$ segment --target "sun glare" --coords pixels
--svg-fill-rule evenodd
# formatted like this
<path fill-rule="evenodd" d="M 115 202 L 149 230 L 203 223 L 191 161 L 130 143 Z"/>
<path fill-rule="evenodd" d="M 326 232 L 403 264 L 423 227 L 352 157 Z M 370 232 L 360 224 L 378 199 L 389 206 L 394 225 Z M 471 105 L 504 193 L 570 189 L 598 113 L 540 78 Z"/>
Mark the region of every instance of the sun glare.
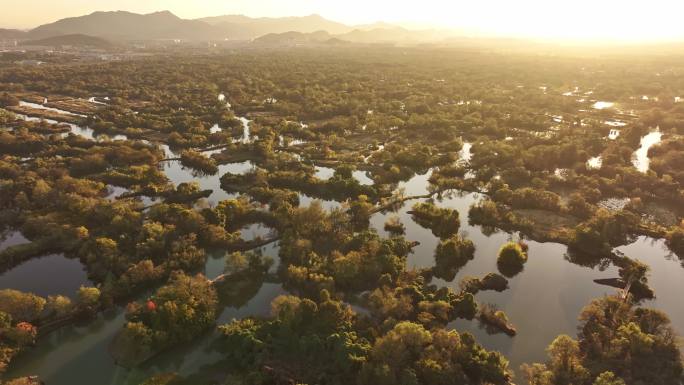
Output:
<path fill-rule="evenodd" d="M 473 2 L 429 0 L 410 3 L 400 3 L 385 1 L 370 2 L 358 0 L 346 1 L 344 7 L 326 3 L 324 10 L 325 16 L 351 22 L 367 22 L 376 21 L 405 22 L 415 25 L 455 29 L 471 34 L 517 37 L 529 37 L 542 39 L 592 40 L 642 41 L 669 40 L 684 38 L 684 27 L 677 18 L 684 13 L 684 2 L 659 0 L 647 2 L 625 1 L 592 1 L 588 0 L 562 1 L 523 0 L 517 1 L 488 0 Z"/>

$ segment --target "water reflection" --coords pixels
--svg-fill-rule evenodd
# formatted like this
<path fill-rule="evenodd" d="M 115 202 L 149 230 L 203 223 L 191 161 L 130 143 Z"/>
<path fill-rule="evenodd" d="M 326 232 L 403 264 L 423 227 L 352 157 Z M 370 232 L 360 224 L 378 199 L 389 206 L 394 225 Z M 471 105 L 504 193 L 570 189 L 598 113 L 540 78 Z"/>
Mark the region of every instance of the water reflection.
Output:
<path fill-rule="evenodd" d="M 279 146 L 282 147 L 287 147 L 301 145 L 307 143 L 307 141 L 302 139 L 287 137 L 289 138 L 285 138 L 283 135 L 279 135 L 278 139 L 279 141 Z"/>
<path fill-rule="evenodd" d="M 238 194 L 225 192 L 220 185 L 220 177 L 227 173 L 243 175 L 252 170 L 256 166 L 250 161 L 219 165 L 219 171 L 214 175 L 202 175 L 191 169 L 183 166 L 180 161 L 176 160 L 163 162 L 163 171 L 172 183 L 176 186 L 182 183 L 198 182 L 201 190 L 212 190 L 212 194 L 207 199 L 210 204 L 214 206 L 223 200 L 236 198 Z M 166 157 L 172 159 L 179 156 L 166 145 L 161 145 Z"/>
<path fill-rule="evenodd" d="M 108 185 L 108 194 L 105 198 L 111 201 L 115 200 L 123 194 L 129 192 L 129 189 L 122 187 L 112 185 Z"/>
<path fill-rule="evenodd" d="M 264 225 L 260 223 L 255 223 L 245 227 L 241 231 L 241 238 L 247 241 L 251 241 L 261 239 L 268 239 L 273 237 L 275 233 L 273 229 Z"/>
<path fill-rule="evenodd" d="M 41 104 L 34 103 L 22 101 L 20 101 L 19 104 L 21 106 L 26 107 L 43 110 L 54 112 L 70 116 L 86 117 L 86 115 L 84 115 L 63 110 L 56 108 L 48 107 Z"/>
<path fill-rule="evenodd" d="M 324 210 L 329 211 L 333 209 L 339 209 L 343 207 L 343 204 L 340 202 L 332 200 L 325 200 L 311 197 L 303 193 L 298 193 L 299 201 L 300 204 L 299 207 L 309 207 L 313 201 L 319 201 L 321 204 L 321 206 Z"/>
<path fill-rule="evenodd" d="M 50 119 L 45 119 L 36 117 L 32 117 L 22 114 L 14 114 L 19 118 L 28 122 L 43 122 L 51 124 L 65 125 L 69 127 L 69 132 L 61 134 L 63 138 L 71 134 L 83 137 L 90 140 L 95 140 L 95 135 L 94 131 L 88 127 L 82 127 L 75 124 L 69 123 L 60 122 Z M 122 138 L 126 136 L 121 135 Z"/>
<path fill-rule="evenodd" d="M 614 292 L 612 288 L 595 284 L 593 279 L 618 277 L 618 269 L 610 264 L 605 270 L 577 265 L 570 262 L 567 255 L 567 247 L 561 244 L 528 241 L 530 257 L 522 273 L 510 280 L 510 289 L 503 292 L 480 292 L 476 299 L 481 303 L 493 303 L 506 312 L 510 320 L 518 330 L 518 335 L 513 338 L 503 335 L 489 335 L 475 322 L 459 320 L 449 325 L 461 331 L 470 331 L 486 348 L 501 351 L 510 359 L 512 368 L 516 370 L 523 362 L 544 362 L 546 348 L 558 334 L 576 335 L 577 317 L 583 307 L 593 299 Z M 644 305 L 661 309 L 669 313 L 676 331 L 684 333 L 684 307 L 680 306 L 680 294 L 684 289 L 684 270 L 677 259 L 671 256 L 663 241 L 642 237 L 634 243 L 617 249 L 631 257 L 639 259 L 651 266 L 650 281 L 658 298 Z M 450 283 L 436 278 L 434 283 L 458 290 L 458 284 L 465 276 L 480 276 L 497 271 L 496 258 L 499 247 L 516 236 L 506 233 L 469 225 L 467 219 L 469 207 L 484 196 L 475 192 L 449 196 L 435 201 L 437 206 L 458 209 L 461 219 L 460 233 L 476 244 L 475 258 L 466 264 Z M 382 227 L 389 216 L 398 215 L 405 226 L 407 240 L 421 242 L 408 257 L 408 266 L 427 268 L 434 266 L 434 251 L 439 241 L 430 231 L 415 223 L 407 211 L 416 203 L 425 199 L 407 201 L 397 213 L 377 213 L 371 219 L 371 226 L 384 236 L 390 236 Z M 428 174 L 418 175 L 400 186 L 414 194 L 425 192 L 424 180 Z"/>
<path fill-rule="evenodd" d="M 332 178 L 335 173 L 335 169 L 330 167 L 318 166 L 314 166 L 315 171 L 314 176 L 322 180 L 328 180 Z M 362 185 L 374 185 L 374 180 L 369 176 L 367 171 L 361 170 L 354 170 L 352 173 L 352 177 L 356 180 Z"/>
<path fill-rule="evenodd" d="M 210 129 L 210 133 L 217 133 L 222 131 L 222 129 L 218 124 L 214 124 Z"/>
<path fill-rule="evenodd" d="M 73 124 L 69 123 L 70 131 L 70 133 L 87 139 L 94 140 L 95 140 L 95 135 L 94 130 L 88 127 L 83 127 Z M 62 136 L 66 136 L 70 134 L 69 133 L 67 133 Z"/>
<path fill-rule="evenodd" d="M 22 233 L 18 231 L 5 231 L 0 233 L 0 252 L 11 246 L 14 246 L 22 244 L 31 243 L 28 239 L 24 237 Z"/>
<path fill-rule="evenodd" d="M 458 154 L 459 156 L 459 163 L 467 165 L 470 161 L 471 160 L 473 155 L 472 152 L 472 143 L 466 142 L 464 142 L 462 147 Z"/>
<path fill-rule="evenodd" d="M 650 267 L 649 276 L 649 284 L 656 293 L 656 298 L 651 301 L 646 301 L 644 305 L 662 310 L 667 313 L 675 329 L 680 335 L 684 335 L 684 306 L 682 306 L 682 293 L 684 293 L 684 267 L 681 262 L 667 247 L 664 240 L 641 236 L 631 244 L 616 249 L 627 256 L 645 263 Z"/>
<path fill-rule="evenodd" d="M 280 295 L 286 294 L 286 291 L 283 289 L 282 284 L 276 283 L 264 283 L 259 289 L 257 293 L 242 306 L 228 307 L 222 312 L 218 319 L 219 324 L 230 322 L 233 319 L 238 319 L 246 317 L 268 317 L 270 313 L 270 306 L 273 299 Z"/>
<path fill-rule="evenodd" d="M 100 101 L 97 97 L 91 97 L 87 99 L 88 101 L 88 102 L 101 105 L 107 105 L 107 103 L 105 102 Z M 103 100 L 109 101 L 110 98 L 108 97 L 104 97 Z"/>
<path fill-rule="evenodd" d="M 518 335 L 513 338 L 503 335 L 490 335 L 480 328 L 477 322 L 459 320 L 449 325 L 461 331 L 468 331 L 474 334 L 485 347 L 503 352 L 511 361 L 511 367 L 517 369 L 522 363 L 545 360 L 545 347 L 560 333 L 575 335 L 578 312 L 592 299 L 614 291 L 613 289 L 595 284 L 593 279 L 617 276 L 617 269 L 612 267 L 603 272 L 570 263 L 565 257 L 568 247 L 555 243 L 541 243 L 529 241 L 529 260 L 520 274 L 510 280 L 510 289 L 503 292 L 480 292 L 476 299 L 481 303 L 492 303 L 504 310 L 518 330 Z M 459 282 L 466 276 L 482 276 L 491 272 L 497 272 L 496 258 L 499 247 L 506 242 L 517 237 L 504 232 L 489 230 L 469 225 L 467 219 L 469 207 L 484 197 L 480 193 L 466 193 L 461 195 L 456 194 L 435 200 L 436 206 L 458 209 L 461 220 L 460 234 L 476 244 L 475 258 L 462 267 L 451 283 L 437 278 L 433 282 L 440 286 L 447 286 L 459 291 Z M 422 199 L 409 201 L 396 213 L 376 214 L 371 219 L 371 226 L 384 236 L 390 235 L 382 229 L 388 216 L 398 215 L 406 227 L 406 240 L 421 242 L 408 257 L 408 265 L 413 267 L 428 268 L 435 265 L 434 252 L 439 240 L 430 231 L 417 224 L 407 212 L 417 202 L 426 201 Z M 417 186 L 407 186 L 413 192 L 421 191 Z"/>
<path fill-rule="evenodd" d="M 370 178 L 367 171 L 359 170 L 355 170 L 352 174 L 353 178 L 357 180 L 361 185 L 373 185 L 374 183 L 373 179 Z"/>
<path fill-rule="evenodd" d="M 250 120 L 244 117 L 240 117 L 239 116 L 238 121 L 239 119 L 243 126 L 243 135 L 241 141 L 244 144 L 251 143 L 252 139 L 250 131 L 250 127 L 249 127 L 251 122 Z"/>
<path fill-rule="evenodd" d="M 414 196 L 425 195 L 429 193 L 428 187 L 429 185 L 428 181 L 432 174 L 433 170 L 431 169 L 423 174 L 417 174 L 407 181 L 403 181 L 398 184 L 397 190 L 403 190 L 406 196 Z"/>
<path fill-rule="evenodd" d="M 333 168 L 320 166 L 315 166 L 315 172 L 314 176 L 322 180 L 328 180 L 333 177 L 335 171 Z"/>
<path fill-rule="evenodd" d="M 0 288 L 9 288 L 25 292 L 29 292 L 44 297 L 51 295 L 65 295 L 73 298 L 81 285 L 91 285 L 83 266 L 78 260 L 66 258 L 63 254 L 52 254 L 37 258 L 33 258 L 5 272 L 0 275 Z"/>
<path fill-rule="evenodd" d="M 658 131 L 655 131 L 648 134 L 641 138 L 640 144 L 640 148 L 635 152 L 633 162 L 638 171 L 645 173 L 649 170 L 650 166 L 650 160 L 648 156 L 648 152 L 651 147 L 661 142 L 662 137 L 662 133 Z"/>
<path fill-rule="evenodd" d="M 120 308 L 98 316 L 96 320 L 90 322 L 85 326 L 79 325 L 66 327 L 58 330 L 39 340 L 38 345 L 15 359 L 7 374 L 8 378 L 33 375 L 39 375 L 42 380 L 52 385 L 95 384 L 131 384 L 135 382 L 122 380 L 125 369 L 118 367 L 114 365 L 108 351 L 108 347 L 114 336 L 124 324 L 124 310 Z"/>
<path fill-rule="evenodd" d="M 587 168 L 592 169 L 600 169 L 602 166 L 602 157 L 600 156 L 590 158 L 587 162 Z"/>
<path fill-rule="evenodd" d="M 608 109 L 614 107 L 615 104 L 612 102 L 601 101 L 597 101 L 591 106 L 595 109 L 599 110 Z"/>
<path fill-rule="evenodd" d="M 560 334 L 576 335 L 577 318 L 582 308 L 595 298 L 613 293 L 614 289 L 596 284 L 592 280 L 599 278 L 610 278 L 617 277 L 617 268 L 611 266 L 608 270 L 603 272 L 570 263 L 564 257 L 567 251 L 566 246 L 554 243 L 541 243 L 529 241 L 529 259 L 521 273 L 509 281 L 509 289 L 501 293 L 490 291 L 478 293 L 477 300 L 481 303 L 493 303 L 506 312 L 510 320 L 517 329 L 517 334 L 514 339 L 502 334 L 490 335 L 475 322 L 460 320 L 453 322 L 451 326 L 461 331 L 470 331 L 484 347 L 502 352 L 510 360 L 512 369 L 517 370 L 522 363 L 542 362 L 546 359 L 545 348 Z M 457 277 L 449 286 L 457 289 L 457 281 L 467 275 L 480 276 L 490 271 L 496 271 L 496 253 L 500 245 L 507 240 L 507 236 L 497 236 L 495 244 L 481 242 L 480 235 L 471 232 L 469 236 L 477 245 L 476 255 L 474 260 L 464 267 Z"/>

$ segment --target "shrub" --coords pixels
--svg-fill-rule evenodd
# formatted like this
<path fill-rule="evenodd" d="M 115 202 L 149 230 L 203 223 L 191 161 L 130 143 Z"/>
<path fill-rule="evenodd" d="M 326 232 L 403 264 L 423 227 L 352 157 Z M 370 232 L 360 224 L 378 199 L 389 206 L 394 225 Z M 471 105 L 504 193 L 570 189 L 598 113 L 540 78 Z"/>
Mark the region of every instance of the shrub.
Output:
<path fill-rule="evenodd" d="M 462 267 L 469 261 L 474 258 L 475 246 L 471 240 L 462 238 L 456 235 L 447 240 L 439 242 L 435 252 L 436 265 L 434 269 L 435 276 L 450 281 L 454 279 L 457 272 Z"/>
<path fill-rule="evenodd" d="M 459 214 L 457 210 L 446 208 L 439 208 L 430 202 L 416 203 L 410 213 L 414 218 L 417 223 L 424 227 L 431 229 L 434 235 L 443 238 L 447 238 L 458 232 L 460 224 Z"/>
<path fill-rule="evenodd" d="M 519 242 L 510 242 L 503 245 L 500 249 L 498 254 L 497 263 L 500 272 L 505 276 L 510 278 L 521 272 L 527 259 L 526 246 Z"/>

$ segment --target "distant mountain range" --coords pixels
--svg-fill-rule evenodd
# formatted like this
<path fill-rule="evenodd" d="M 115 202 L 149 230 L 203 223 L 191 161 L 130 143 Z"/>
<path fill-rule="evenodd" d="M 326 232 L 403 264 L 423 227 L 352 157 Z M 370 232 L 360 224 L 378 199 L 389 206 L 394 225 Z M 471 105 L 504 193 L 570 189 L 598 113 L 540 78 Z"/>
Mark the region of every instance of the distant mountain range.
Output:
<path fill-rule="evenodd" d="M 41 38 L 71 34 L 81 34 L 117 40 L 145 40 L 168 39 L 203 40 L 211 39 L 216 40 L 225 38 L 224 34 L 213 26 L 201 21 L 182 19 L 167 11 L 153 13 L 144 15 L 121 11 L 114 12 L 97 12 L 84 16 L 62 19 L 55 22 L 37 27 L 29 32 L 30 38 Z"/>
<path fill-rule="evenodd" d="M 275 33 L 295 32 L 308 33 L 320 31 L 325 31 L 331 34 L 341 34 L 351 31 L 353 28 L 340 23 L 328 20 L 318 15 L 313 15 L 301 17 L 265 18 L 252 18 L 240 15 L 228 15 L 224 16 L 210 17 L 197 20 L 204 22 L 213 26 L 234 38 L 241 39 L 251 39 L 268 34 Z"/>
<path fill-rule="evenodd" d="M 361 43 L 366 44 L 389 43 L 419 43 L 431 41 L 437 41 L 446 39 L 445 35 L 441 34 L 437 31 L 428 30 L 424 31 L 412 31 L 397 27 L 391 28 L 379 28 L 367 30 L 356 29 L 349 32 L 335 35 L 331 34 L 326 31 L 319 31 L 308 33 L 297 32 L 293 31 L 281 33 L 270 33 L 254 39 L 254 43 L 265 45 L 289 45 L 319 43 L 324 43 L 328 44 L 337 43 Z"/>
<path fill-rule="evenodd" d="M 408 41 L 416 42 L 448 38 L 442 31 L 413 31 L 385 23 L 381 23 L 359 26 L 351 26 L 329 20 L 317 15 L 298 17 L 266 18 L 253 18 L 241 15 L 229 15 L 203 18 L 194 20 L 182 19 L 168 11 L 157 12 L 148 14 L 139 14 L 123 11 L 98 12 L 78 17 L 67 18 L 26 31 L 6 29 L 0 29 L 0 39 L 37 40 L 43 44 L 46 38 L 62 37 L 51 42 L 57 46 L 62 40 L 99 45 L 105 42 L 86 41 L 83 36 L 95 37 L 112 41 L 141 41 L 175 39 L 191 41 L 251 40 L 259 38 L 259 42 L 266 44 L 277 44 L 285 42 L 318 42 L 330 40 L 368 43 Z"/>
<path fill-rule="evenodd" d="M 254 43 L 265 45 L 290 45 L 295 44 L 318 43 L 327 42 L 335 37 L 326 31 L 318 31 L 309 33 L 305 33 L 293 31 L 278 33 L 270 33 L 262 36 L 254 40 Z"/>

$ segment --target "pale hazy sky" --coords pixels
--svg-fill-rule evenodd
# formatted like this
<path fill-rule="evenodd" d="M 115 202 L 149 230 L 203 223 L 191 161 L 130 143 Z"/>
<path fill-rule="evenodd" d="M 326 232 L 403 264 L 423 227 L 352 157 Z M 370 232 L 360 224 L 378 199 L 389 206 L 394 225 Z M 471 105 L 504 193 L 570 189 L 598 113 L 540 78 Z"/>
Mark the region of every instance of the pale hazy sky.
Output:
<path fill-rule="evenodd" d="M 351 24 L 371 23 L 376 21 L 403 22 L 480 31 L 488 34 L 545 38 L 640 40 L 684 39 L 684 0 L 437 0 L 223 0 L 0 0 L 0 27 L 15 28 L 29 28 L 61 18 L 86 14 L 98 10 L 123 10 L 144 13 L 168 9 L 182 18 L 193 18 L 226 14 L 245 14 L 249 16 L 300 16 L 317 13 L 330 19 Z"/>

